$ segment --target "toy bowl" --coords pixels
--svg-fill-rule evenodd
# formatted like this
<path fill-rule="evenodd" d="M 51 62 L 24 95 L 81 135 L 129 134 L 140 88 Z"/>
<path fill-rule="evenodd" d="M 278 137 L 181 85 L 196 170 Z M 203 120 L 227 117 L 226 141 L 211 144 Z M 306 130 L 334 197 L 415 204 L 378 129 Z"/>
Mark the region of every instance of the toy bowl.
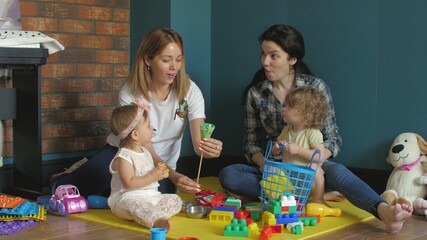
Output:
<path fill-rule="evenodd" d="M 194 202 L 187 201 L 183 201 L 182 204 L 181 212 L 184 213 L 188 212 L 187 211 L 187 208 L 194 205 Z"/>
<path fill-rule="evenodd" d="M 201 206 L 190 206 L 187 208 L 187 212 L 186 214 L 188 218 L 195 218 L 199 219 L 207 217 L 210 211 L 211 210 L 207 207 Z"/>

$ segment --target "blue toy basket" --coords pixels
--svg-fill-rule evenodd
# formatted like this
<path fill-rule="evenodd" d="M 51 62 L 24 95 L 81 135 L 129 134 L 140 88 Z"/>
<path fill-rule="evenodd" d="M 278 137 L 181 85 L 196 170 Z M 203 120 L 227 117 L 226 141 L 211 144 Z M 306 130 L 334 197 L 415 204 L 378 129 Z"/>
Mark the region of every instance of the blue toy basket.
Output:
<path fill-rule="evenodd" d="M 262 206 L 264 210 L 267 210 L 269 206 L 269 199 L 275 199 L 280 201 L 281 196 L 285 196 L 291 194 L 295 197 L 296 203 L 296 213 L 301 214 L 309 196 L 310 192 L 316 173 L 317 169 L 312 169 L 311 167 L 315 158 L 317 157 L 319 163 L 321 157 L 321 153 L 317 149 L 313 154 L 309 166 L 303 166 L 268 160 L 273 143 L 269 140 L 265 155 L 265 162 L 262 179 L 260 183 L 261 185 L 260 197 Z"/>

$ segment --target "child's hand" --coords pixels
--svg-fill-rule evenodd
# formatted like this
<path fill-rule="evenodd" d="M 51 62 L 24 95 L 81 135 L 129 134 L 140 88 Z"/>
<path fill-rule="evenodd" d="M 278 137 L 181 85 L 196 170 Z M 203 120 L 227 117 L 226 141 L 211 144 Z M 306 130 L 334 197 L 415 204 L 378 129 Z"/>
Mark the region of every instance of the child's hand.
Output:
<path fill-rule="evenodd" d="M 288 144 L 288 142 L 286 141 L 279 141 L 275 143 L 272 148 L 272 152 L 273 156 L 276 156 L 282 153 L 283 152 L 285 152 L 285 148 Z"/>
<path fill-rule="evenodd" d="M 152 174 L 157 181 L 168 177 L 169 175 L 169 170 L 165 164 L 164 163 L 160 163 L 149 173 Z"/>
<path fill-rule="evenodd" d="M 169 176 L 169 169 L 165 163 L 161 162 L 162 163 L 159 163 L 157 167 L 161 168 L 163 172 L 164 178 L 168 178 Z"/>
<path fill-rule="evenodd" d="M 285 145 L 285 148 L 284 148 L 287 153 L 292 154 L 299 154 L 301 148 L 298 144 L 292 143 L 288 143 L 286 147 Z"/>
<path fill-rule="evenodd" d="M 280 148 L 281 142 L 279 141 L 277 142 L 273 145 L 271 152 L 272 150 L 272 155 L 275 156 L 279 155 L 281 152 L 281 146 Z"/>

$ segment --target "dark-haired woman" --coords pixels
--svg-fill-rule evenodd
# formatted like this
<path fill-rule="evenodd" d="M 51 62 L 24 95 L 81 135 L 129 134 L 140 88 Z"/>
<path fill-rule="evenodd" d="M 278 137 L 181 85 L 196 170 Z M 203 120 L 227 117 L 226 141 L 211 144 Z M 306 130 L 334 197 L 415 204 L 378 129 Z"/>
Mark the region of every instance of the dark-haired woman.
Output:
<path fill-rule="evenodd" d="M 303 60 L 305 49 L 303 37 L 296 29 L 288 25 L 274 25 L 263 32 L 259 39 L 262 51 L 261 60 L 262 68 L 254 76 L 252 83 L 246 88 L 244 97 L 245 101 L 244 148 L 244 154 L 251 165 L 239 164 L 231 165 L 221 170 L 219 176 L 222 187 L 227 190 L 236 194 L 253 199 L 258 198 L 260 191 L 260 182 L 264 165 L 264 149 L 269 140 L 275 140 L 285 126 L 282 116 L 283 108 L 287 94 L 293 89 L 305 86 L 310 86 L 318 90 L 325 96 L 329 109 L 330 115 L 325 120 L 324 125 L 321 130 L 324 140 L 325 149 L 322 153 L 322 158 L 325 181 L 325 187 L 327 191 L 336 191 L 340 193 L 357 207 L 369 212 L 384 222 L 388 231 L 393 233 L 401 231 L 404 220 L 412 215 L 412 207 L 403 204 L 389 205 L 373 190 L 344 166 L 331 160 L 338 155 L 342 142 L 336 122 L 334 106 L 329 88 L 322 80 L 313 76 Z"/>

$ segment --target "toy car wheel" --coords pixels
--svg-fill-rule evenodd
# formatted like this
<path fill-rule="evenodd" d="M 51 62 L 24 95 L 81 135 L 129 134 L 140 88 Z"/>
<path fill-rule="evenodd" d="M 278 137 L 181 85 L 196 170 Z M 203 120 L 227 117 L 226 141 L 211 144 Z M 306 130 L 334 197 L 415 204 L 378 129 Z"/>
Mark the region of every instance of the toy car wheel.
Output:
<path fill-rule="evenodd" d="M 66 208 L 64 202 L 60 202 L 58 206 L 58 211 L 61 216 L 65 216 L 67 215 Z"/>
<path fill-rule="evenodd" d="M 53 197 L 51 197 L 49 201 L 49 210 L 53 212 L 56 212 L 57 210 L 57 203 L 55 198 Z"/>

